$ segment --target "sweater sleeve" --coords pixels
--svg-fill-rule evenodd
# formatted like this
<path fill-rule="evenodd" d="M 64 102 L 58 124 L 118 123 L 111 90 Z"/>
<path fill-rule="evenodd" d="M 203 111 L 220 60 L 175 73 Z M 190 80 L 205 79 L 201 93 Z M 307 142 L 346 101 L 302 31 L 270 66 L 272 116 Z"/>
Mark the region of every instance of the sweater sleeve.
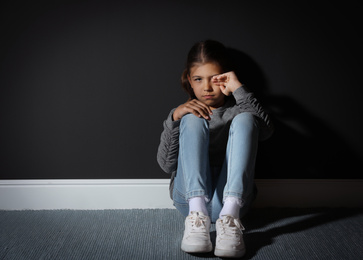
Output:
<path fill-rule="evenodd" d="M 236 101 L 236 105 L 244 112 L 250 112 L 252 113 L 259 118 L 261 123 L 260 126 L 260 135 L 259 139 L 262 141 L 268 139 L 272 134 L 274 130 L 274 127 L 269 115 L 265 112 L 261 105 L 255 97 L 253 93 L 247 91 L 243 85 L 232 93 Z"/>
<path fill-rule="evenodd" d="M 172 116 L 175 109 L 173 109 L 169 114 L 167 119 L 164 121 L 163 125 L 164 129 L 161 135 L 157 155 L 157 160 L 159 165 L 165 172 L 170 174 L 176 170 L 177 166 L 178 155 L 179 149 L 179 130 L 180 120 L 176 121 L 172 121 Z"/>

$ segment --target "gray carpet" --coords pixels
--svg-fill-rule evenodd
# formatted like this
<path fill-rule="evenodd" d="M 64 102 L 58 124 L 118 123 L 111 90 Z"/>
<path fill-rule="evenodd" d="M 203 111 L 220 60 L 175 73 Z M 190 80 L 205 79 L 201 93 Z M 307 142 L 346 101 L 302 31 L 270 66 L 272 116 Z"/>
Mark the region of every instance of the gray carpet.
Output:
<path fill-rule="evenodd" d="M 182 252 L 180 248 L 184 218 L 175 210 L 163 209 L 147 210 L 120 210 L 86 211 L 61 210 L 53 211 L 0 211 L 0 259 L 145 259 L 218 259 L 212 253 L 208 254 L 193 255 Z M 272 208 L 270 209 L 254 209 L 242 220 L 246 228 L 245 237 L 247 253 L 243 259 L 261 259 L 265 260 L 282 259 L 350 259 L 354 260 L 363 259 L 363 209 L 282 209 Z M 212 237 L 215 237 L 214 224 L 212 230 Z"/>

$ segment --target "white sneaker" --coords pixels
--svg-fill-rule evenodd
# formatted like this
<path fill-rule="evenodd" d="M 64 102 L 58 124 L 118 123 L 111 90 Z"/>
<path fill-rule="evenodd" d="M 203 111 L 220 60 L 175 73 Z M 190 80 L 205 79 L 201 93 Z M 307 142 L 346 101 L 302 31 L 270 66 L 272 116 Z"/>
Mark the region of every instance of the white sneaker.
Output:
<path fill-rule="evenodd" d="M 243 238 L 243 232 L 244 228 L 241 223 L 240 220 L 229 215 L 226 215 L 216 221 L 216 230 L 217 236 L 216 240 L 215 255 L 221 257 L 229 257 L 238 258 L 244 255 L 246 250 Z"/>
<path fill-rule="evenodd" d="M 196 212 L 192 211 L 190 215 L 186 217 L 185 223 L 185 227 L 183 239 L 181 245 L 181 249 L 186 252 L 191 253 L 197 253 L 208 252 L 212 251 L 212 242 L 211 244 L 209 229 L 210 231 L 211 222 L 210 218 L 201 212 Z"/>

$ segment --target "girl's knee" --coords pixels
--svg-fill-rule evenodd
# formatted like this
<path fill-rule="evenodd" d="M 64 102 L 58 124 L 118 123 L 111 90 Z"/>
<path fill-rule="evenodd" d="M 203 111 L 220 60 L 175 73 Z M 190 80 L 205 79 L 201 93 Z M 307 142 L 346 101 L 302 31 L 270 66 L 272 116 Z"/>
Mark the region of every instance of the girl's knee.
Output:
<path fill-rule="evenodd" d="M 241 113 L 235 116 L 233 120 L 234 121 L 250 122 L 255 120 L 255 116 L 252 113 L 248 112 L 245 112 Z"/>
<path fill-rule="evenodd" d="M 192 114 L 187 114 L 182 117 L 180 125 L 183 127 L 187 126 L 189 128 L 194 128 L 192 129 L 201 128 L 209 128 L 207 120 L 198 117 Z"/>
<path fill-rule="evenodd" d="M 245 129 L 251 129 L 249 130 L 257 129 L 258 127 L 258 122 L 255 116 L 251 113 L 247 112 L 243 112 L 234 117 L 233 121 L 232 122 L 232 127 L 242 127 Z"/>

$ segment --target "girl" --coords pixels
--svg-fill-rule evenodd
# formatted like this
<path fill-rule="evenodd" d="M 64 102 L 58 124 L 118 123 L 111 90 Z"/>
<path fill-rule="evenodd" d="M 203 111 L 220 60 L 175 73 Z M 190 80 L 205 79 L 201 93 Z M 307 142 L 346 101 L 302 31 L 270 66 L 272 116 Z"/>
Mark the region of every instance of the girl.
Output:
<path fill-rule="evenodd" d="M 213 250 L 209 232 L 211 221 L 216 223 L 216 237 L 215 255 L 222 257 L 240 257 L 244 255 L 245 249 L 242 234 L 243 227 L 240 220 L 254 197 L 254 169 L 258 140 L 266 139 L 272 134 L 273 128 L 268 115 L 264 111 L 252 93 L 248 92 L 233 71 L 227 53 L 227 49 L 219 42 L 209 40 L 197 43 L 189 51 L 186 67 L 182 75 L 182 86 L 189 95 L 188 101 L 173 109 L 165 121 L 157 156 L 158 163 L 165 172 L 171 173 L 170 194 L 176 208 L 186 217 L 184 234 L 181 246 L 183 251 L 191 253 L 209 252 Z"/>

